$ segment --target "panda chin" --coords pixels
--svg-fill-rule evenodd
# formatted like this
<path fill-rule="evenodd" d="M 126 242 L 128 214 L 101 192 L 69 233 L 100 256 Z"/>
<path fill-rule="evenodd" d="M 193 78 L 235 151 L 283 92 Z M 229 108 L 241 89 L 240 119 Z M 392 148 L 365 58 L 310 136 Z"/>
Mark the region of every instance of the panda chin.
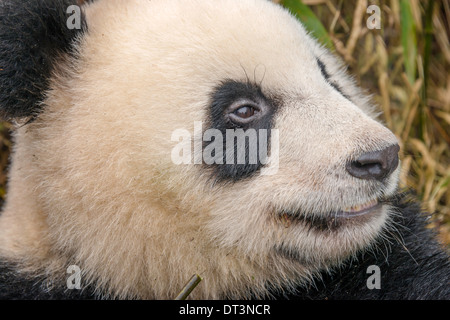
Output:
<path fill-rule="evenodd" d="M 282 224 L 286 227 L 293 225 L 301 224 L 322 231 L 336 231 L 341 228 L 347 226 L 353 226 L 362 225 L 370 222 L 374 217 L 379 215 L 383 212 L 382 208 L 385 201 L 378 199 L 374 199 L 367 202 L 344 208 L 343 210 L 319 214 L 307 214 L 298 212 L 284 211 L 279 214 L 278 218 Z"/>

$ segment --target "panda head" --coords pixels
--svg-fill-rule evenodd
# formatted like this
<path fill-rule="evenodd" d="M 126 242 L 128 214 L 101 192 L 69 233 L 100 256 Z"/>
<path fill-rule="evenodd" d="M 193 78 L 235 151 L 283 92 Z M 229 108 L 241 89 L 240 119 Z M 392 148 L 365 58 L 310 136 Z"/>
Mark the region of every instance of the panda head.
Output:
<path fill-rule="evenodd" d="M 388 228 L 391 215 L 389 200 L 396 191 L 398 176 L 398 142 L 395 136 L 378 121 L 369 100 L 346 74 L 337 60 L 314 40 L 290 13 L 267 0 L 174 0 L 156 1 L 134 0 L 97 0 L 82 6 L 82 30 L 67 30 L 65 13 L 70 1 L 27 1 L 37 15 L 23 15 L 23 19 L 34 20 L 38 24 L 22 25 L 24 36 L 16 40 L 11 27 L 0 32 L 5 43 L 21 43 L 9 53 L 1 51 L 0 99 L 5 117 L 33 119 L 17 129 L 8 198 L 0 224 L 0 252 L 11 257 L 25 256 L 41 269 L 62 270 L 69 264 L 78 264 L 90 282 L 117 297 L 172 298 L 192 274 L 200 273 L 205 281 L 192 293 L 195 298 L 243 297 L 248 293 L 263 294 L 268 287 L 282 288 L 305 283 L 318 271 L 334 268 L 360 250 L 367 249 Z M 8 0 L 0 5 L 1 10 L 19 10 Z M 26 226 L 31 236 L 18 231 Z"/>

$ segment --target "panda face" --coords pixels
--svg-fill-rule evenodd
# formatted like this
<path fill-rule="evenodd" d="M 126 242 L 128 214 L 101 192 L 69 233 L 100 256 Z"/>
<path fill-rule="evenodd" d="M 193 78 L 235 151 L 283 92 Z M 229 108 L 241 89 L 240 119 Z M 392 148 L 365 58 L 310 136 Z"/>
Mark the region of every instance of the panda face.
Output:
<path fill-rule="evenodd" d="M 239 297 L 250 286 L 255 293 L 263 292 L 267 283 L 283 286 L 308 280 L 316 271 L 336 266 L 358 250 L 370 246 L 389 224 L 390 214 L 388 201 L 395 191 L 398 177 L 397 138 L 377 120 L 369 101 L 343 72 L 338 61 L 308 35 L 299 22 L 286 11 L 268 1 L 250 0 L 241 1 L 225 0 L 216 1 L 184 0 L 172 1 L 100 0 L 84 7 L 88 31 L 77 45 L 77 57 L 65 63 L 53 77 L 42 114 L 32 123 L 17 132 L 18 153 L 36 162 L 20 174 L 40 183 L 36 201 L 45 214 L 49 246 L 73 252 L 72 257 L 89 276 L 120 296 L 171 298 L 191 273 L 202 273 L 206 283 L 193 292 L 193 298 Z M 251 150 L 250 141 L 240 148 L 223 140 L 222 163 L 196 163 L 194 158 L 207 149 L 212 139 L 205 139 L 204 134 L 208 129 L 226 138 L 227 130 L 266 132 L 252 142 L 268 146 L 268 157 L 258 155 L 252 164 L 247 156 L 242 163 L 226 162 L 226 155 L 231 151 Z M 191 163 L 175 164 L 170 154 L 181 143 L 193 152 Z M 177 130 L 190 133 L 183 141 L 170 139 Z M 262 174 L 271 164 L 267 157 L 278 164 L 274 173 Z M 35 141 L 22 148 L 19 142 L 30 139 Z M 195 132 L 196 123 L 202 127 Z"/>

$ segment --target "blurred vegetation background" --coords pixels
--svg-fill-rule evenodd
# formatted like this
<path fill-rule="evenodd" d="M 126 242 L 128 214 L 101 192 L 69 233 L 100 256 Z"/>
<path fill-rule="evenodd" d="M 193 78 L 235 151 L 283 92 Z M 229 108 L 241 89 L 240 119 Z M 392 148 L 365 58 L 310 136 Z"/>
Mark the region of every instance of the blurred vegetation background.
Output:
<path fill-rule="evenodd" d="M 382 113 L 382 119 L 401 141 L 402 153 L 402 170 L 401 181 L 402 187 L 413 189 L 423 202 L 424 209 L 434 214 L 431 225 L 438 229 L 441 240 L 450 247 L 450 67 L 450 0 L 435 1 L 431 0 L 358 0 L 354 1 L 334 0 L 272 0 L 290 9 L 304 24 L 306 28 L 324 44 L 340 56 L 349 67 L 349 71 L 361 86 L 373 95 L 374 102 L 378 104 Z M 0 201 L 6 196 L 6 174 L 11 147 L 10 124 L 0 122 Z M 379 6 L 380 28 L 368 29 L 367 21 L 372 22 L 377 12 L 367 9 L 372 5 Z"/>
<path fill-rule="evenodd" d="M 430 225 L 438 228 L 440 240 L 450 248 L 450 64 L 450 1 L 416 0 L 358 0 L 354 1 L 334 0 L 273 0 L 290 9 L 304 24 L 307 29 L 326 46 L 335 52 L 349 67 L 349 71 L 361 86 L 373 95 L 373 99 L 383 113 L 380 117 L 401 141 L 401 156 L 402 164 L 401 187 L 414 190 L 423 202 L 424 210 L 434 214 Z M 377 13 L 380 19 L 379 28 L 375 28 Z M 369 7 L 374 5 L 378 8 Z"/>

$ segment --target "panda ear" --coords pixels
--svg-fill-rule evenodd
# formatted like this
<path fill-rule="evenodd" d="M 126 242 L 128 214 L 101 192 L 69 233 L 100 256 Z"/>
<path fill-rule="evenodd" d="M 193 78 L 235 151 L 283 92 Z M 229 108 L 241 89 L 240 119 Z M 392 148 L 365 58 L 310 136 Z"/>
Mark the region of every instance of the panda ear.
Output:
<path fill-rule="evenodd" d="M 49 79 L 58 57 L 65 53 L 70 53 L 73 41 L 78 34 L 87 28 L 80 10 L 73 11 L 80 13 L 78 27 L 76 24 L 68 25 L 68 19 L 73 14 L 69 6 L 83 4 L 75 0 L 0 0 L 0 116 L 7 120 L 18 118 L 34 118 L 39 114 L 41 102 L 49 85 Z"/>

